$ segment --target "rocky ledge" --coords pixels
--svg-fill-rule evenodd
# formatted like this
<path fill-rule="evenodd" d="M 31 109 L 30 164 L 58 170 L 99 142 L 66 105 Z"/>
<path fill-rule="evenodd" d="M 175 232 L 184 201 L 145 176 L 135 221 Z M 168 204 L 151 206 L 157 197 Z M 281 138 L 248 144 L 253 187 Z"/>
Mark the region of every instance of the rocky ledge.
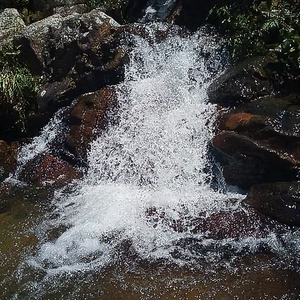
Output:
<path fill-rule="evenodd" d="M 272 78 L 268 72 L 270 65 L 268 58 L 259 58 L 246 61 L 235 67 L 231 68 L 220 78 L 215 81 L 210 87 L 210 100 L 220 106 L 218 121 L 216 125 L 217 134 L 212 141 L 212 150 L 222 167 L 224 176 L 227 183 L 250 191 L 246 199 L 247 204 L 260 212 L 285 224 L 299 226 L 298 217 L 300 199 L 298 193 L 298 186 L 300 162 L 300 129 L 299 125 L 300 107 L 300 94 L 295 84 L 288 89 L 283 89 L 282 84 Z"/>

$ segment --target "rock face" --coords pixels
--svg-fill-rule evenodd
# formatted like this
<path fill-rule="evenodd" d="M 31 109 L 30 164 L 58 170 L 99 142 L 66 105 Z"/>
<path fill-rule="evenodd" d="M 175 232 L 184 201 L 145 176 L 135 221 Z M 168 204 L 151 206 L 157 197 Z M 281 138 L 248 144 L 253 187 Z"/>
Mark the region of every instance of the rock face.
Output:
<path fill-rule="evenodd" d="M 21 46 L 21 50 L 23 54 L 24 61 L 28 64 L 29 68 L 37 74 L 47 73 L 55 81 L 61 81 L 80 62 L 78 55 L 82 60 L 85 56 L 86 62 L 86 67 L 93 65 L 90 60 L 94 59 L 98 59 L 98 67 L 100 56 L 100 43 L 102 42 L 112 34 L 113 29 L 117 28 L 120 25 L 100 10 L 96 9 L 88 13 L 84 14 L 75 13 L 63 17 L 59 13 L 30 25 L 20 35 L 15 38 L 15 43 Z"/>
<path fill-rule="evenodd" d="M 13 37 L 20 32 L 26 28 L 26 26 L 18 11 L 14 8 L 7 8 L 0 12 L 0 47 L 0 49 L 3 44 L 13 40 Z"/>
<path fill-rule="evenodd" d="M 46 124 L 57 109 L 68 105 L 76 98 L 85 93 L 96 91 L 105 86 L 119 83 L 123 77 L 124 65 L 127 61 L 126 48 L 120 44 L 124 34 L 124 29 L 120 27 L 118 23 L 104 13 L 98 8 L 87 13 L 69 12 L 64 11 L 65 14 L 56 14 L 30 25 L 14 38 L 14 44 L 20 48 L 22 61 L 26 64 L 31 72 L 41 77 L 41 86 L 35 103 L 26 111 L 28 133 L 37 134 L 37 130 Z"/>
<path fill-rule="evenodd" d="M 300 167 L 300 107 L 299 94 L 295 93 L 282 94 L 277 90 L 278 82 L 268 79 L 265 71 L 267 59 L 256 58 L 244 63 L 230 70 L 210 86 L 209 93 L 211 101 L 226 109 L 220 109 L 216 135 L 211 142 L 216 157 L 223 169 L 223 173 L 226 183 L 250 190 L 246 202 L 261 213 L 287 225 L 294 226 L 299 226 L 298 192 L 299 188 L 297 181 Z"/>
<path fill-rule="evenodd" d="M 264 214 L 282 223 L 293 226 L 300 226 L 300 182 L 278 182 L 276 183 L 269 183 L 265 184 L 255 185 L 251 188 L 245 202 L 259 211 Z"/>

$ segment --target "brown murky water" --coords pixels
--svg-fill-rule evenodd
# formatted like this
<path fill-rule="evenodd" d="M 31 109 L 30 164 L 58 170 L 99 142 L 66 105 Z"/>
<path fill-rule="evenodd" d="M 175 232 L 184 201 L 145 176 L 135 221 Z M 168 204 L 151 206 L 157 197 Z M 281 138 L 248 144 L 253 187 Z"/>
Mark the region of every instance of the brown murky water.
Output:
<path fill-rule="evenodd" d="M 223 299 L 300 299 L 300 275 L 295 269 L 279 262 L 280 258 L 273 254 L 250 254 L 231 259 L 230 265 L 226 260 L 216 267 L 209 263 L 205 262 L 189 267 L 181 267 L 160 262 L 149 262 L 136 260 L 134 256 L 120 257 L 119 261 L 105 268 L 76 272 L 67 272 L 48 277 L 45 273 L 26 266 L 20 267 L 23 258 L 34 254 L 38 246 L 38 238 L 31 233 L 29 229 L 41 217 L 42 211 L 39 206 L 19 200 L 13 206 L 9 212 L 0 215 L 0 251 L 1 255 L 0 290 L 1 299 L 94 299 L 109 300 L 126 299 L 130 300 L 141 299 Z"/>

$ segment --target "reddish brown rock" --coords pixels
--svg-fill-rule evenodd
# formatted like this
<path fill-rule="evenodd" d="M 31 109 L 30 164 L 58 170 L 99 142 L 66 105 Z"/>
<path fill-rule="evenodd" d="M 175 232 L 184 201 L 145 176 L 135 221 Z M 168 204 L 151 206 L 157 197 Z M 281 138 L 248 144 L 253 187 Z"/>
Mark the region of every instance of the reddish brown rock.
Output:
<path fill-rule="evenodd" d="M 224 130 L 241 132 L 239 131 L 253 131 L 259 129 L 261 129 L 265 127 L 266 118 L 262 117 L 263 116 L 256 115 L 249 113 L 227 113 L 222 116 L 220 120 L 219 129 Z"/>
<path fill-rule="evenodd" d="M 70 115 L 70 131 L 68 135 L 66 144 L 68 149 L 79 159 L 85 161 L 87 152 L 89 148 L 89 145 L 101 130 L 105 129 L 108 121 L 107 116 L 107 110 L 117 106 L 117 99 L 115 87 L 107 87 L 95 92 L 82 96 L 74 107 Z"/>
<path fill-rule="evenodd" d="M 186 232 L 188 231 L 194 234 L 201 234 L 203 237 L 216 240 L 227 239 L 240 239 L 248 237 L 262 238 L 268 236 L 270 232 L 279 233 L 283 233 L 289 228 L 276 221 L 271 219 L 260 213 L 250 208 L 233 211 L 223 211 L 217 212 L 205 217 L 200 217 L 193 220 L 187 220 L 183 217 L 175 220 L 170 218 L 161 210 L 155 207 L 151 207 L 147 209 L 146 214 L 147 221 L 155 227 L 162 223 L 168 226 L 173 230 L 177 232 Z"/>
<path fill-rule="evenodd" d="M 69 183 L 75 179 L 82 177 L 82 172 L 64 161 L 50 154 L 47 154 L 42 156 L 38 159 L 33 162 L 31 162 L 27 165 L 22 173 L 21 177 L 24 181 L 35 185 L 36 186 L 41 186 L 52 185 L 56 186 L 61 187 Z"/>
<path fill-rule="evenodd" d="M 194 221 L 194 229 L 191 231 L 194 233 L 202 233 L 205 237 L 215 239 L 240 238 L 250 237 L 254 237 L 259 238 L 268 236 L 272 232 L 282 232 L 287 229 L 277 222 L 270 219 L 260 214 L 253 211 L 249 211 L 237 210 L 239 211 L 227 212 L 223 212 L 215 213 L 206 218 L 200 218 Z"/>

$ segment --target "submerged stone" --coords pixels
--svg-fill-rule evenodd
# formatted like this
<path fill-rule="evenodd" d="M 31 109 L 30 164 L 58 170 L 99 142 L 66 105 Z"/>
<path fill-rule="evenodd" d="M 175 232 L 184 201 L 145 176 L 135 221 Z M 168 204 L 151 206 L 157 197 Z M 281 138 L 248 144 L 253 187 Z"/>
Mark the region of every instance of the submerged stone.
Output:
<path fill-rule="evenodd" d="M 246 211 L 242 210 L 235 211 L 214 213 L 206 218 L 200 218 L 194 221 L 194 229 L 191 231 L 194 233 L 201 233 L 207 238 L 219 240 L 219 239 L 238 238 L 240 239 L 248 237 L 253 237 L 258 238 L 267 237 L 272 231 L 276 233 L 281 233 L 288 229 L 277 222 L 265 217 L 265 216 L 250 210 Z"/>
<path fill-rule="evenodd" d="M 45 154 L 30 162 L 25 166 L 22 172 L 21 176 L 24 181 L 35 185 L 36 186 L 45 186 L 49 185 L 52 186 L 61 187 L 69 183 L 75 179 L 78 179 L 82 177 L 82 174 L 80 170 L 72 166 L 68 163 L 59 158 L 49 154 Z"/>

